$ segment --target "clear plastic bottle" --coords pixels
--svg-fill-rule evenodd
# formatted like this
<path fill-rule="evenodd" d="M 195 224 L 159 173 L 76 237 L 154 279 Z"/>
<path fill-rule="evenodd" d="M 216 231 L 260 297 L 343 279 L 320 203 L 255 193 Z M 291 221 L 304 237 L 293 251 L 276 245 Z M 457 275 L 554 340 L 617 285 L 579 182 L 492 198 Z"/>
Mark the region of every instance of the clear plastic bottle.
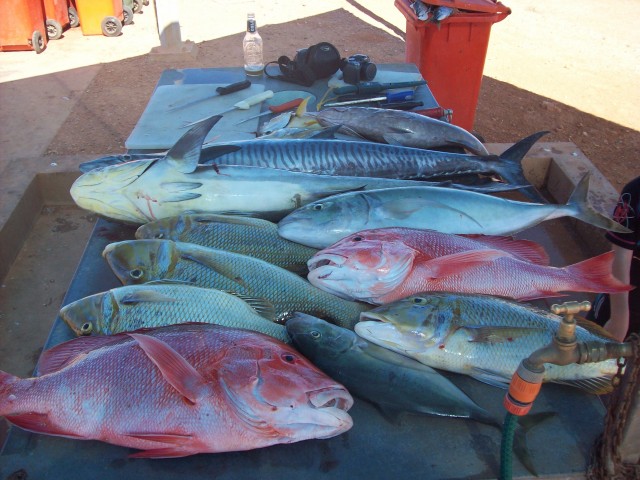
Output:
<path fill-rule="evenodd" d="M 247 28 L 245 36 L 243 40 L 244 68 L 247 75 L 256 76 L 262 75 L 264 70 L 263 51 L 263 44 L 262 39 L 257 30 L 255 16 L 253 13 L 249 13 L 247 17 Z"/>

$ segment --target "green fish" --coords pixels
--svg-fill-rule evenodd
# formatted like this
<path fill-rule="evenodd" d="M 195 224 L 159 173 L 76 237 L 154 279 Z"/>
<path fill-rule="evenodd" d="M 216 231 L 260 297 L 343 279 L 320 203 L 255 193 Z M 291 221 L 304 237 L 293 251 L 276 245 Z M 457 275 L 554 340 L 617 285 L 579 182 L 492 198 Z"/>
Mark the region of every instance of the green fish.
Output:
<path fill-rule="evenodd" d="M 189 243 L 153 239 L 155 240 L 131 240 L 108 244 L 102 254 L 122 284 L 139 284 L 152 281 L 165 280 L 209 288 L 213 288 L 258 298 L 265 298 L 274 305 L 277 321 L 281 322 L 297 311 L 309 313 L 347 328 L 353 328 L 361 313 L 373 307 L 371 305 L 341 299 L 317 288 L 296 274 L 259 259 L 223 250 L 209 248 Z"/>
<path fill-rule="evenodd" d="M 361 314 L 361 322 L 355 326 L 356 333 L 367 340 L 413 358 L 431 367 L 468 375 L 482 382 L 506 388 L 521 361 L 537 350 L 550 344 L 561 322 L 561 317 L 529 305 L 491 296 L 437 292 L 416 294 Z M 601 362 L 560 366 L 549 364 L 545 366 L 544 381 L 573 385 L 591 393 L 600 394 L 612 391 L 611 379 L 618 371 L 615 359 Z M 577 342 L 614 342 L 602 328 L 586 320 L 579 322 L 576 332 Z"/>
<path fill-rule="evenodd" d="M 284 326 L 275 323 L 273 306 L 265 300 L 234 295 L 218 290 L 178 284 L 146 284 L 124 286 L 83 298 L 64 306 L 60 312 L 60 316 L 77 335 L 88 335 L 92 333 L 110 335 L 145 328 L 152 328 L 190 322 L 207 323 L 256 331 L 289 343 L 289 339 Z"/>
<path fill-rule="evenodd" d="M 286 328 L 294 346 L 308 359 L 333 379 L 344 385 L 350 393 L 374 404 L 388 417 L 401 413 L 423 414 L 471 419 L 502 430 L 502 419 L 496 417 L 478 405 L 454 384 L 435 370 L 417 361 L 386 348 L 381 347 L 360 337 L 354 332 L 302 313 L 297 313 L 286 321 Z M 527 446 L 526 434 L 530 429 L 553 416 L 553 412 L 539 412 L 519 421 L 519 428 L 515 431 L 514 451 L 524 466 L 535 475 L 536 471 Z"/>
<path fill-rule="evenodd" d="M 318 250 L 285 239 L 278 235 L 277 224 L 261 219 L 230 215 L 200 214 L 185 214 L 151 222 L 141 226 L 136 232 L 136 239 L 162 239 L 192 243 L 207 247 L 231 251 L 261 259 L 295 273 L 306 276 L 308 272 L 307 262 Z"/>

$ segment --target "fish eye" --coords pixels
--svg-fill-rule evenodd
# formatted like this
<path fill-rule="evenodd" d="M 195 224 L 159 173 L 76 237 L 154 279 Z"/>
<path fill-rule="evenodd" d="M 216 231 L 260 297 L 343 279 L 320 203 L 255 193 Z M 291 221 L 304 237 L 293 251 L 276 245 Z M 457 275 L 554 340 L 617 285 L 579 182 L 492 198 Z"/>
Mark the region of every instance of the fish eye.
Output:
<path fill-rule="evenodd" d="M 319 211 L 323 209 L 323 204 L 317 204 L 313 205 L 313 210 Z"/>
<path fill-rule="evenodd" d="M 285 362 L 293 364 L 294 363 L 296 358 L 293 354 L 289 353 L 285 353 L 281 355 L 281 357 Z"/>
<path fill-rule="evenodd" d="M 353 237 L 353 241 L 358 242 L 362 241 L 363 239 L 363 237 L 358 235 L 358 236 Z"/>
<path fill-rule="evenodd" d="M 81 335 L 87 335 L 91 334 L 92 330 L 93 330 L 93 326 L 91 322 L 86 322 L 81 326 L 80 331 Z"/>
<path fill-rule="evenodd" d="M 321 336 L 320 332 L 314 330 L 310 332 L 310 335 L 315 339 L 319 339 Z"/>
<path fill-rule="evenodd" d="M 413 303 L 416 304 L 421 304 L 425 302 L 425 299 L 420 297 L 417 297 L 413 299 Z"/>
<path fill-rule="evenodd" d="M 134 269 L 129 272 L 130 277 L 136 280 L 137 280 L 143 277 L 144 273 L 143 270 L 139 269 Z"/>

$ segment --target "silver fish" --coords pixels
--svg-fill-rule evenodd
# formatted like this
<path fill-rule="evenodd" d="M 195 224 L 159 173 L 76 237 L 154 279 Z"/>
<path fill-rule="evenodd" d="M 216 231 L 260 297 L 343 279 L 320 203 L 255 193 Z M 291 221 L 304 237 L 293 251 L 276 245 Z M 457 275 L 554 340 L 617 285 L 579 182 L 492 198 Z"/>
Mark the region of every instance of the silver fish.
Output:
<path fill-rule="evenodd" d="M 376 142 L 423 149 L 457 146 L 462 147 L 477 155 L 486 156 L 490 155 L 483 144 L 473 135 L 464 129 L 453 124 L 408 111 L 368 107 L 334 107 L 323 109 L 316 113 L 311 114 L 322 126 L 340 126 L 342 130 Z"/>
<path fill-rule="evenodd" d="M 506 388 L 521 361 L 535 351 L 551 343 L 560 323 L 560 317 L 528 305 L 490 296 L 447 293 L 420 293 L 361 314 L 361 322 L 356 325 L 355 331 L 365 339 L 413 358 L 431 367 L 469 375 L 488 384 Z M 618 369 L 615 359 L 602 362 L 561 366 L 546 364 L 544 381 L 572 385 L 594 393 L 604 393 L 612 389 L 611 379 Z M 577 341 L 614 342 L 606 332 L 591 322 L 583 321 L 576 329 Z"/>
<path fill-rule="evenodd" d="M 60 315 L 67 325 L 78 335 L 87 335 L 92 333 L 107 335 L 147 328 L 152 328 L 191 322 L 206 323 L 256 331 L 273 337 L 286 343 L 290 341 L 284 326 L 275 323 L 275 313 L 272 305 L 265 300 L 231 294 L 218 290 L 178 284 L 146 284 L 119 287 L 80 299 L 62 307 Z"/>
<path fill-rule="evenodd" d="M 286 319 L 295 311 L 309 313 L 348 328 L 353 328 L 361 312 L 371 309 L 372 305 L 344 300 L 313 286 L 298 275 L 261 260 L 232 252 L 204 247 L 198 245 L 167 240 L 130 240 L 109 244 L 102 253 L 115 274 L 123 284 L 139 284 L 162 279 L 202 287 L 213 288 L 257 298 L 263 298 L 273 304 L 278 322 Z"/>
<path fill-rule="evenodd" d="M 235 252 L 261 259 L 304 276 L 308 273 L 307 262 L 318 250 L 285 239 L 278 235 L 276 224 L 261 219 L 229 215 L 197 214 L 185 214 L 148 223 L 139 227 L 135 235 L 137 239 L 164 239 L 197 244 L 202 246 Z"/>
<path fill-rule="evenodd" d="M 628 231 L 625 227 L 594 210 L 588 202 L 589 177 L 587 173 L 581 180 L 565 205 L 521 202 L 474 192 L 443 188 L 424 187 L 418 188 L 395 188 L 347 193 L 314 202 L 295 211 L 279 222 L 278 233 L 286 239 L 316 248 L 324 248 L 353 233 L 368 229 L 391 227 L 403 227 L 435 230 L 443 233 L 466 234 L 509 235 L 533 226 L 543 221 L 566 216 L 570 216 L 602 229 L 623 232 Z"/>

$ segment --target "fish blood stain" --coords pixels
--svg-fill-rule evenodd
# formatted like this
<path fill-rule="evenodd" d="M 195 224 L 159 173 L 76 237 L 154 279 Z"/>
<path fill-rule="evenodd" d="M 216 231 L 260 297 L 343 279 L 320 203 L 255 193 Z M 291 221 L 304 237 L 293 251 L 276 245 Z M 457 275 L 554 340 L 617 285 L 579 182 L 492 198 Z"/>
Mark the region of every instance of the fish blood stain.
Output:
<path fill-rule="evenodd" d="M 440 344 L 438 348 L 440 349 L 444 349 L 445 347 L 445 345 L 444 344 Z"/>

